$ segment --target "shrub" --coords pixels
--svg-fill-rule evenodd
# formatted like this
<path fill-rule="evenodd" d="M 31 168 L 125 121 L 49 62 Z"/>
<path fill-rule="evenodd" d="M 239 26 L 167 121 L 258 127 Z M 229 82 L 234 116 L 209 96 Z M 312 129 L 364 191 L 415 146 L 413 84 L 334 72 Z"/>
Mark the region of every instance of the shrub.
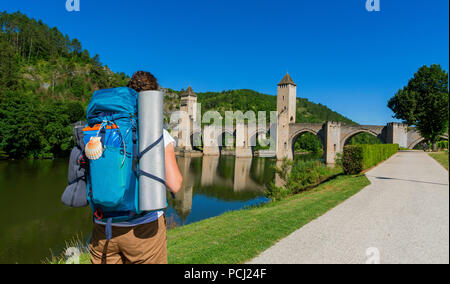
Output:
<path fill-rule="evenodd" d="M 448 149 L 448 141 L 438 141 L 437 143 L 437 147 L 439 150 L 443 150 Z"/>
<path fill-rule="evenodd" d="M 299 160 L 297 161 L 289 161 L 285 159 L 280 168 L 277 168 L 276 171 L 280 178 L 286 182 L 284 187 L 278 187 L 273 184 L 269 185 L 265 192 L 265 196 L 273 200 L 279 200 L 291 195 L 296 194 L 320 183 L 336 174 L 341 173 L 342 169 L 338 167 L 331 168 L 322 162 L 316 160 L 306 161 Z"/>
<path fill-rule="evenodd" d="M 342 168 L 343 166 L 343 154 L 341 153 L 336 153 L 335 161 L 335 165 Z"/>
<path fill-rule="evenodd" d="M 392 156 L 394 154 L 398 152 L 399 148 L 399 144 L 380 144 L 376 145 L 352 145 L 344 147 L 343 162 L 343 166 L 345 174 L 358 174 L 364 170 L 376 165 Z"/>
<path fill-rule="evenodd" d="M 266 198 L 268 198 L 274 201 L 278 200 L 282 200 L 292 194 L 291 193 L 287 188 L 283 187 L 276 187 L 274 183 L 270 183 L 264 193 Z"/>
<path fill-rule="evenodd" d="M 343 165 L 344 173 L 349 174 L 357 174 L 363 171 L 363 152 L 362 145 L 350 145 L 344 147 L 344 151 L 342 161 Z"/>
<path fill-rule="evenodd" d="M 328 176 L 332 175 L 333 169 L 329 168 L 323 163 L 319 161 L 300 161 L 293 165 L 292 171 L 288 178 L 286 186 L 294 193 L 300 192 L 309 186 L 319 183 Z"/>

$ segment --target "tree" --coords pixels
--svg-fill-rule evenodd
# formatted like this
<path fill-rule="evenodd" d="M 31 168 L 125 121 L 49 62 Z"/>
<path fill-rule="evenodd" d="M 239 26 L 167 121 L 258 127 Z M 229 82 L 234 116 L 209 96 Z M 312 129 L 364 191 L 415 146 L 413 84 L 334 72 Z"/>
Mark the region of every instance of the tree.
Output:
<path fill-rule="evenodd" d="M 396 114 L 392 117 L 402 120 L 410 126 L 414 125 L 425 139 L 430 141 L 433 145 L 433 150 L 436 151 L 436 143 L 441 135 L 448 131 L 449 113 L 449 103 L 448 74 L 438 65 L 432 64 L 430 67 L 424 66 L 419 69 L 405 87 L 397 92 L 388 102 L 388 107 Z"/>
<path fill-rule="evenodd" d="M 16 57 L 14 53 L 14 49 L 0 36 L 0 92 L 4 92 L 5 90 L 9 90 L 16 89 L 18 82 L 18 67 Z"/>
<path fill-rule="evenodd" d="M 78 121 L 86 119 L 85 118 L 85 112 L 83 107 L 80 102 L 75 101 L 71 101 L 71 102 L 66 103 L 66 108 L 65 112 L 68 116 L 69 120 L 70 123 L 74 123 Z"/>
<path fill-rule="evenodd" d="M 295 143 L 294 148 L 296 153 L 297 152 L 303 152 L 320 153 L 324 150 L 323 149 L 322 143 L 319 138 L 315 135 L 311 133 L 307 132 L 299 137 Z"/>
<path fill-rule="evenodd" d="M 71 47 L 73 48 L 73 53 L 77 54 L 75 55 L 80 55 L 82 50 L 82 47 L 80 41 L 78 39 L 74 38 L 71 43 Z"/>
<path fill-rule="evenodd" d="M 39 158 L 42 150 L 44 148 L 41 142 L 43 138 L 41 131 L 42 126 L 40 113 L 35 111 L 39 106 L 38 102 L 20 93 L 8 91 L 3 97 L 0 103 L 0 137 L 2 137 L 0 148 L 4 150 L 11 158 Z"/>
<path fill-rule="evenodd" d="M 0 159 L 7 157 L 15 159 L 30 158 L 50 158 L 67 156 L 74 143 L 71 124 L 79 120 L 85 120 L 85 107 L 92 92 L 101 88 L 124 86 L 129 79 L 124 73 L 117 74 L 111 71 L 101 63 L 98 55 L 91 58 L 88 51 L 83 49 L 80 41 L 63 34 L 56 27 L 51 28 L 39 20 L 31 19 L 19 12 L 11 14 L 0 12 Z"/>
<path fill-rule="evenodd" d="M 73 80 L 72 79 L 72 84 L 70 90 L 74 96 L 75 95 L 78 99 L 79 98 L 83 97 L 85 88 L 84 80 L 83 77 L 79 76 L 75 76 Z"/>
<path fill-rule="evenodd" d="M 368 133 L 366 133 L 362 132 L 362 133 L 357 134 L 349 139 L 346 144 L 347 145 L 353 145 L 372 144 L 381 144 L 381 141 L 376 137 Z"/>

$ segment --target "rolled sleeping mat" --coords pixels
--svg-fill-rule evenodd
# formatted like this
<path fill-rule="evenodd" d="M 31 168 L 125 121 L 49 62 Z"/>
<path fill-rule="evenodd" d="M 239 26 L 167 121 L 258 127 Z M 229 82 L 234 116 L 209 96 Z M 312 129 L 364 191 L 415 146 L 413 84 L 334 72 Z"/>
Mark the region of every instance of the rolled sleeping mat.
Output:
<path fill-rule="evenodd" d="M 166 189 L 165 182 L 165 161 L 164 140 L 162 139 L 147 152 L 143 154 L 139 161 L 139 170 L 143 173 L 139 177 L 139 209 L 142 211 L 150 211 L 162 209 L 167 207 Z M 138 103 L 139 135 L 139 153 L 141 153 L 163 136 L 163 113 L 164 93 L 159 91 L 144 91 L 139 93 Z M 144 174 L 150 174 L 153 178 Z"/>

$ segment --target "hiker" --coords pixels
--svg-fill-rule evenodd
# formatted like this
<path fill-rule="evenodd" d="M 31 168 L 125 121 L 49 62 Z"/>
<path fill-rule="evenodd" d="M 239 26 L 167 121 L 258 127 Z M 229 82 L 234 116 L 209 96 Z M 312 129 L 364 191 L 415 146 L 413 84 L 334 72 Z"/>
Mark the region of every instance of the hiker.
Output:
<path fill-rule="evenodd" d="M 94 264 L 167 264 L 167 251 L 166 220 L 163 211 L 159 211 L 145 212 L 132 219 L 123 222 L 113 223 L 111 229 L 111 239 L 107 240 L 105 231 L 107 227 L 105 223 L 99 220 L 94 218 L 95 222 L 89 246 L 91 262 Z M 174 147 L 174 140 L 164 128 L 163 135 L 165 154 L 165 165 L 166 185 L 174 194 L 180 190 L 182 182 L 182 177 L 176 162 Z M 158 84 L 156 78 L 148 72 L 139 71 L 134 74 L 127 86 L 137 92 L 153 90 L 158 90 Z"/>
<path fill-rule="evenodd" d="M 426 153 L 428 150 L 428 144 L 425 142 L 424 141 L 423 148 Z"/>

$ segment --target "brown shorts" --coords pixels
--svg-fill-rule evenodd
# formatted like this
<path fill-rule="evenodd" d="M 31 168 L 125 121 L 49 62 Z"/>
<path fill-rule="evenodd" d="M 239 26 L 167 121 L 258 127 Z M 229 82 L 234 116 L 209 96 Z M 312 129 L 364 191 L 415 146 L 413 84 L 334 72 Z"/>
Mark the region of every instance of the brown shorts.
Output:
<path fill-rule="evenodd" d="M 94 228 L 89 246 L 91 262 L 94 264 L 167 264 L 167 242 L 165 216 L 163 214 L 159 219 L 149 223 L 140 225 L 133 227 L 112 227 L 112 239 L 108 242 L 106 241 L 104 225 L 94 224 Z"/>

